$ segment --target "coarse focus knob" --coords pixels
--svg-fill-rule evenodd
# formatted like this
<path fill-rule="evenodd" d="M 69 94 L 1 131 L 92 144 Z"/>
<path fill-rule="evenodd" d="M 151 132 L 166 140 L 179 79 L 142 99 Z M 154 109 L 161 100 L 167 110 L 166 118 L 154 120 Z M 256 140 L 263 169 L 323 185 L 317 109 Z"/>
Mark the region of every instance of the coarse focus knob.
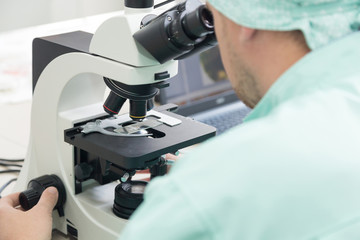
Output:
<path fill-rule="evenodd" d="M 20 196 L 20 203 L 22 207 L 26 210 L 28 210 L 32 208 L 32 206 L 35 206 L 39 200 L 41 194 L 35 190 L 31 188 L 31 189 L 26 190 L 21 193 Z"/>
<path fill-rule="evenodd" d="M 23 209 L 28 210 L 35 206 L 38 202 L 42 194 L 45 189 L 51 186 L 56 187 L 58 191 L 58 200 L 56 206 L 53 208 L 58 210 L 60 216 L 64 216 L 63 206 L 66 200 L 66 193 L 65 188 L 60 178 L 55 175 L 45 175 L 31 180 L 28 185 L 28 189 L 20 193 L 19 198 L 19 202 Z"/>

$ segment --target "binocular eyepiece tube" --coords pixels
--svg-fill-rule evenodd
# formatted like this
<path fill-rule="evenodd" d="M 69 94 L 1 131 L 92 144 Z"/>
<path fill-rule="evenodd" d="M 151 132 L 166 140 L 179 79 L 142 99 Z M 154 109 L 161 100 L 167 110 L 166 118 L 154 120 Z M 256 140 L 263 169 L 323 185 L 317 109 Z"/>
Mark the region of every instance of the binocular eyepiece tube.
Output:
<path fill-rule="evenodd" d="M 196 10 L 185 15 L 181 21 L 182 25 L 182 26 L 188 37 L 195 39 L 201 38 L 214 31 L 213 18 L 213 17 L 211 13 L 205 6 L 206 5 L 200 5 Z"/>
<path fill-rule="evenodd" d="M 212 13 L 207 9 L 205 5 L 198 0 L 184 1 L 158 16 L 150 15 L 145 16 L 140 24 L 141 28 L 132 37 L 161 64 L 173 59 L 179 60 L 205 50 L 216 45 L 217 41 L 214 31 L 214 26 Z M 104 77 L 106 85 L 112 90 L 104 105 L 104 110 L 111 115 L 117 114 L 123 105 L 127 98 L 130 100 L 130 117 L 134 120 L 140 121 L 146 116 L 146 112 L 153 107 L 153 99 L 158 92 L 158 88 L 150 84 L 132 86 L 123 84 Z"/>
<path fill-rule="evenodd" d="M 212 13 L 199 1 L 196 0 L 183 2 L 144 24 L 142 28 L 133 35 L 136 41 L 141 45 L 161 64 L 173 59 L 180 59 L 184 55 L 189 56 L 199 51 L 199 46 L 203 50 L 215 46 L 217 43 L 214 31 L 214 26 Z"/>

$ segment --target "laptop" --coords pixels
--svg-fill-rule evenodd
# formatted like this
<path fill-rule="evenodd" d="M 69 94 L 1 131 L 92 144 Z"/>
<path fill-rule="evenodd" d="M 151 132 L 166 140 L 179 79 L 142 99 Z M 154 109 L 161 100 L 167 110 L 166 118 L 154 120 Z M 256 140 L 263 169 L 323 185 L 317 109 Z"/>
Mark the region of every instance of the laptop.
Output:
<path fill-rule="evenodd" d="M 177 113 L 184 116 L 190 117 L 198 121 L 214 126 L 217 130 L 217 135 L 221 134 L 231 128 L 242 123 L 244 117 L 251 111 L 246 105 L 238 99 L 229 82 L 222 64 L 218 47 L 214 47 L 204 52 L 179 61 L 179 72 L 177 76 L 169 80 L 170 86 L 161 90 L 159 95 L 157 96 L 157 100 L 160 104 L 173 103 L 179 106 Z"/>

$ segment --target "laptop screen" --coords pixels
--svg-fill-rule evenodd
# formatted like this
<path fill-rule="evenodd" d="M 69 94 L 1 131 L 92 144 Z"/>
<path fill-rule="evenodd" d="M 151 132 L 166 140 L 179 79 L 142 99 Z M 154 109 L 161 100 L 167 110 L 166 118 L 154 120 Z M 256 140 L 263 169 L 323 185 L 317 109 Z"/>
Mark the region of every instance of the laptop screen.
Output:
<path fill-rule="evenodd" d="M 179 61 L 179 68 L 178 75 L 169 80 L 170 86 L 161 90 L 159 98 L 161 104 L 172 103 L 179 105 L 179 113 L 185 115 L 193 114 L 199 111 L 221 105 L 238 100 L 233 91 L 229 82 L 222 63 L 218 47 L 214 47 L 204 52 Z"/>

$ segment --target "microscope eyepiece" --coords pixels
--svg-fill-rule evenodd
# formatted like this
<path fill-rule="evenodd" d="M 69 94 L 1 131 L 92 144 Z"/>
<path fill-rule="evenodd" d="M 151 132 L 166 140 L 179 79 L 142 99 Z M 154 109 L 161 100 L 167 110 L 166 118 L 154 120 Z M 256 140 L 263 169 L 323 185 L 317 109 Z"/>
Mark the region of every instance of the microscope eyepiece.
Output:
<path fill-rule="evenodd" d="M 194 11 L 188 14 L 186 14 L 182 21 L 182 24 L 184 29 L 188 36 L 193 36 L 194 39 L 201 38 L 214 31 L 213 17 L 210 11 L 203 5 L 199 7 Z"/>
<path fill-rule="evenodd" d="M 133 36 L 137 42 L 141 45 L 161 64 L 173 59 L 179 58 L 185 54 L 189 57 L 194 49 L 198 49 L 197 45 L 201 45 L 202 51 L 217 44 L 214 29 L 213 18 L 211 13 L 204 4 L 197 0 L 182 2 L 181 3 L 149 21 L 143 21 L 147 23 L 139 30 Z M 201 42 L 205 41 L 208 42 L 210 34 L 213 40 L 211 44 L 204 44 Z"/>
<path fill-rule="evenodd" d="M 208 30 L 214 31 L 214 22 L 212 13 L 209 10 L 209 9 L 204 6 L 205 7 L 201 8 L 200 14 L 202 22 Z"/>

